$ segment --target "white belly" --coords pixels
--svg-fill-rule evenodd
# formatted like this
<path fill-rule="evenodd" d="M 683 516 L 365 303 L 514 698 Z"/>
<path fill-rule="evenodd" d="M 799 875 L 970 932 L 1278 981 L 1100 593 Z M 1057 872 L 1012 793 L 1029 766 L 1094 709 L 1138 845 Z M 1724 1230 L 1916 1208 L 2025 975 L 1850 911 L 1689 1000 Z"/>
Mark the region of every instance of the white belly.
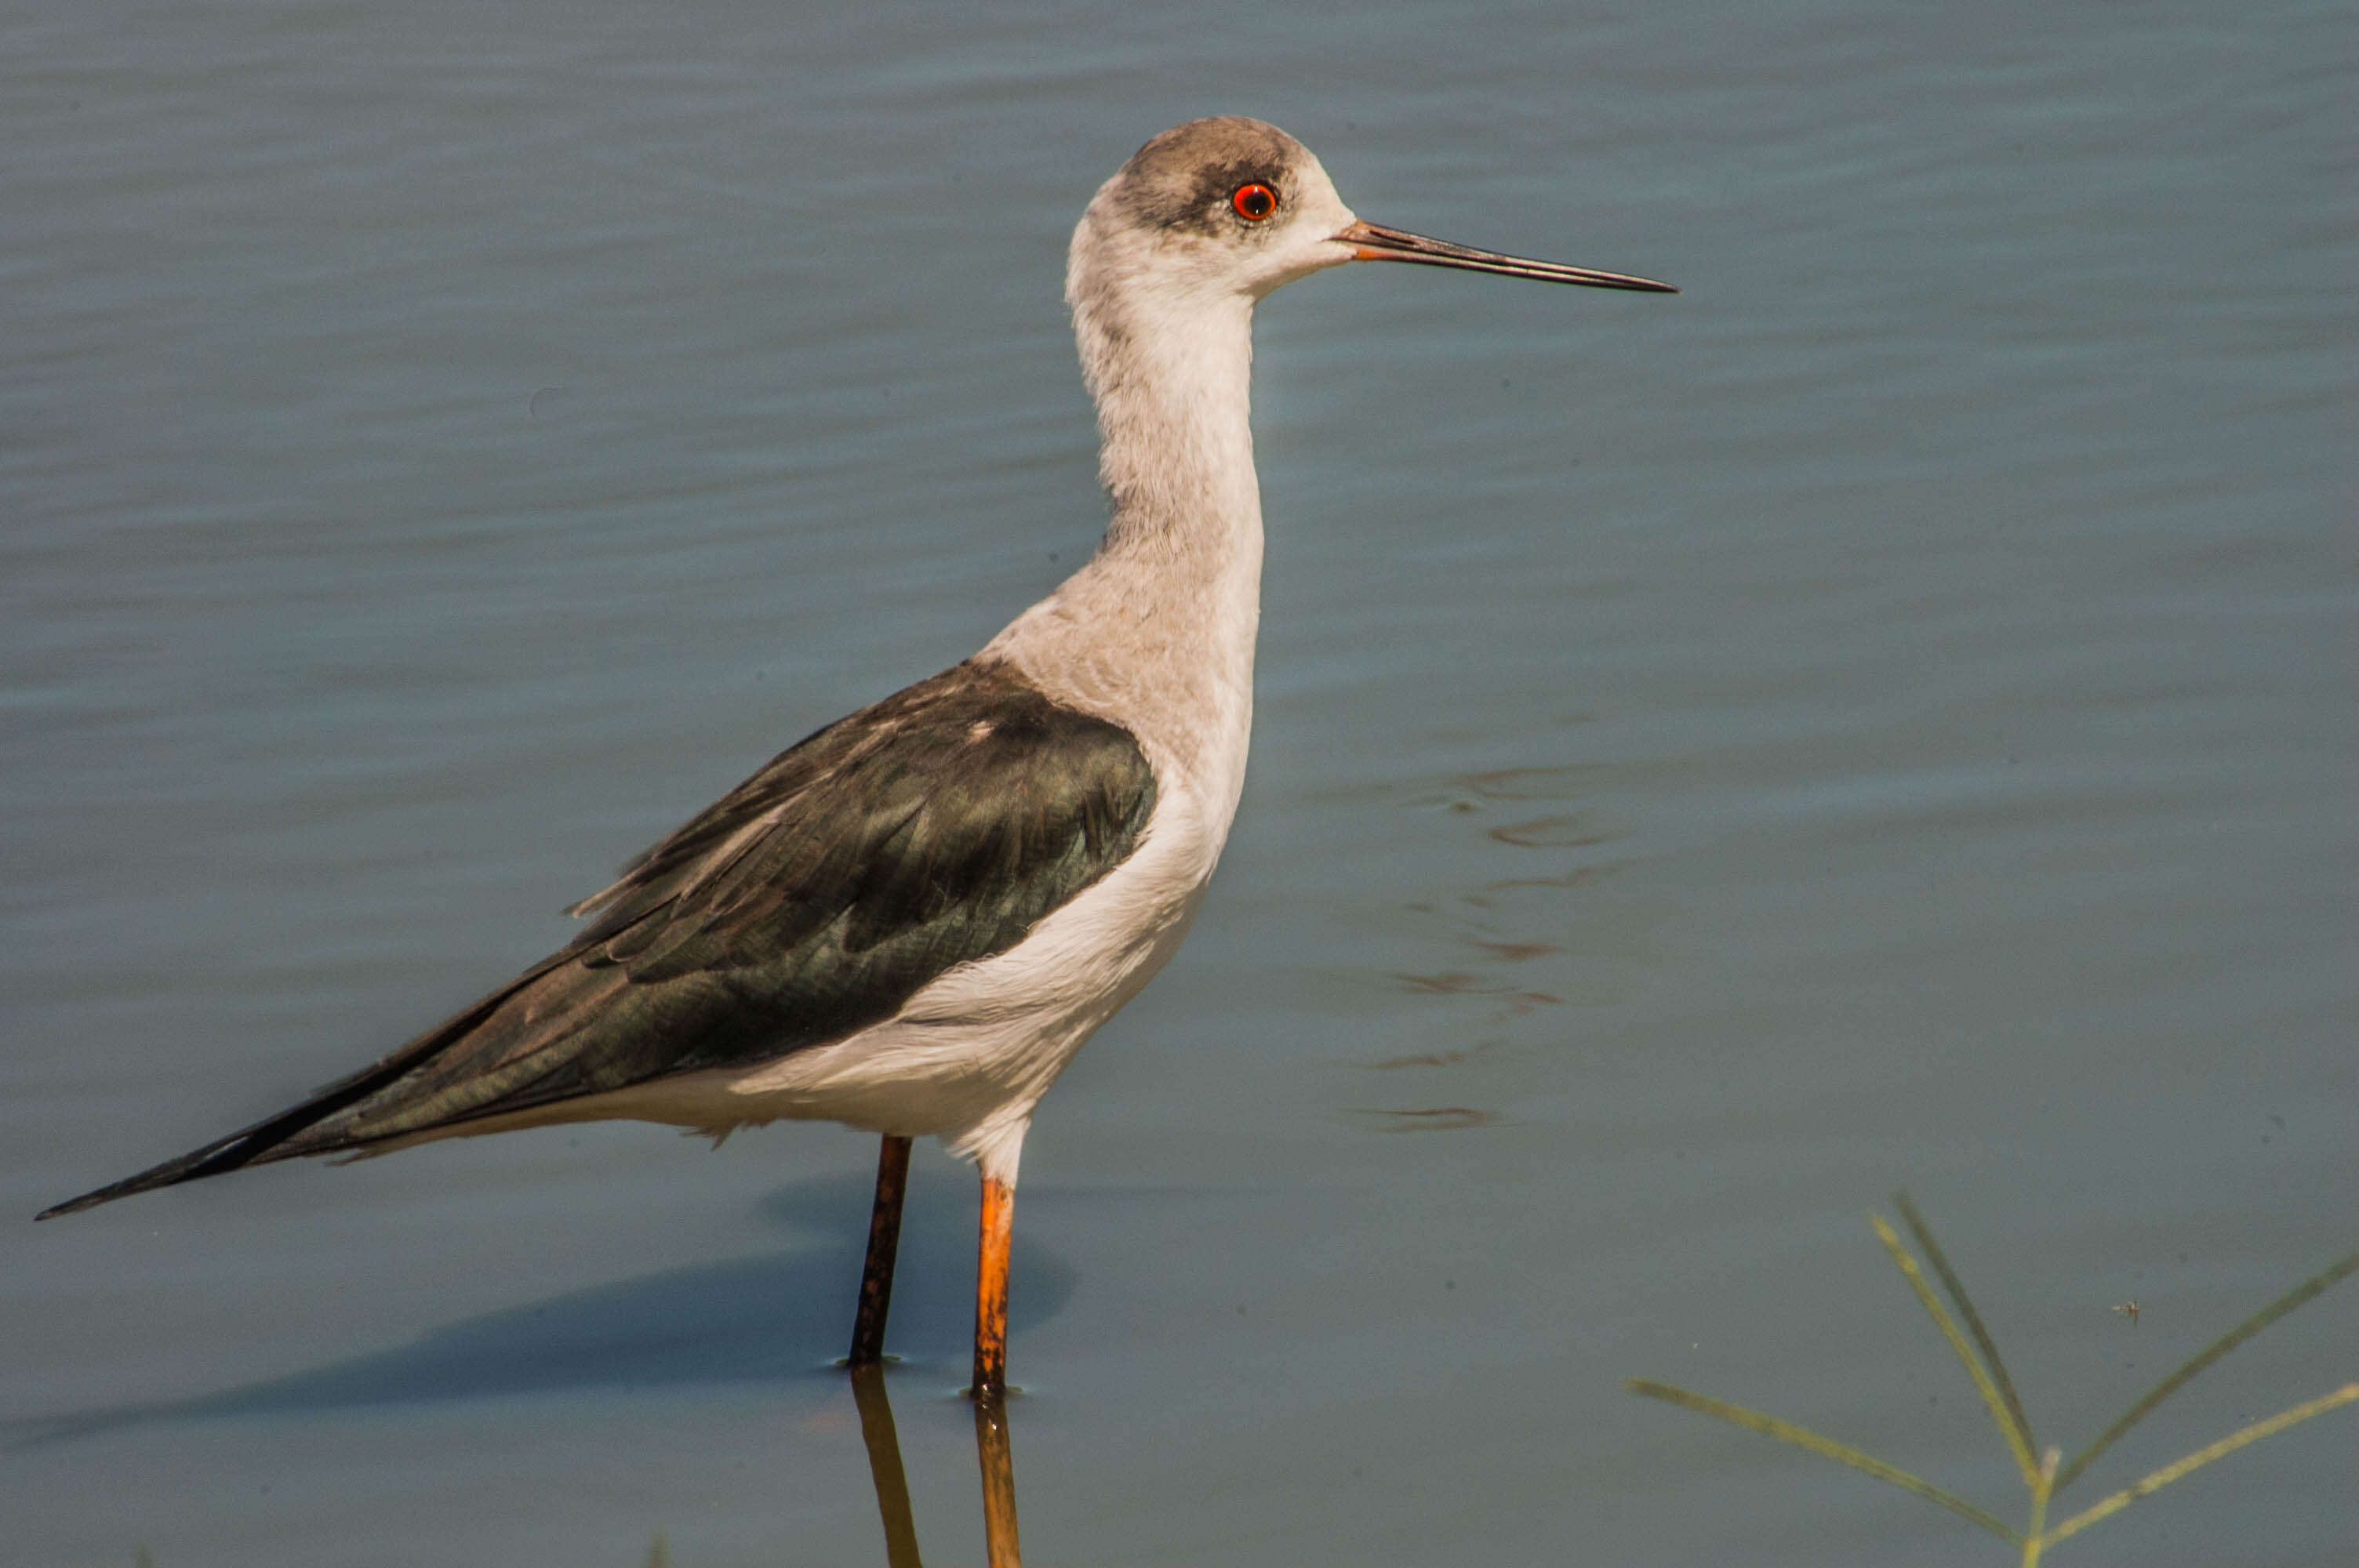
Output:
<path fill-rule="evenodd" d="M 558 1122 L 625 1119 L 675 1124 L 715 1134 L 779 1119 L 826 1119 L 902 1137 L 939 1136 L 952 1153 L 975 1161 L 984 1173 L 1013 1184 L 1024 1132 L 1036 1104 L 1084 1042 L 1169 960 L 1192 921 L 1224 838 L 1229 811 L 1201 812 L 1181 788 L 1164 792 L 1135 853 L 1099 881 L 1038 922 L 1018 945 L 998 955 L 951 968 L 917 992 L 895 1017 L 831 1044 L 807 1047 L 757 1066 L 698 1071 L 450 1128 L 384 1147 Z"/>
<path fill-rule="evenodd" d="M 831 1044 L 810 1047 L 755 1068 L 690 1076 L 670 1082 L 686 1090 L 693 1081 L 716 1117 L 665 1117 L 699 1125 L 726 1126 L 785 1119 L 825 1119 L 904 1137 L 938 1135 L 953 1154 L 977 1161 L 986 1173 L 1012 1183 L 1022 1136 L 1037 1102 L 1092 1033 L 1140 990 L 1177 951 L 1200 903 L 1220 846 L 1206 843 L 1188 813 L 1169 811 L 1159 799 L 1154 820 L 1132 857 L 1039 923 L 1013 949 L 948 971 L 915 994 L 896 1017 Z"/>

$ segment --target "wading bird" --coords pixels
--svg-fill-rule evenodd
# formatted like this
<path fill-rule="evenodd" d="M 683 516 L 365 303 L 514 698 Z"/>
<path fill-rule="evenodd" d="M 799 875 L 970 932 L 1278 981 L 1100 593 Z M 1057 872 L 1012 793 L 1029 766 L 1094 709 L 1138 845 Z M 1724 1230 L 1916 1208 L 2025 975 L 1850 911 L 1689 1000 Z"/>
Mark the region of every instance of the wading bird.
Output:
<path fill-rule="evenodd" d="M 1004 1390 L 1007 1261 L 1019 1152 L 1037 1104 L 1081 1045 L 1169 959 L 1195 914 L 1239 801 L 1247 750 L 1264 533 L 1248 420 L 1251 317 L 1258 300 L 1286 282 L 1354 261 L 1405 262 L 1612 289 L 1677 292 L 1662 283 L 1469 249 L 1362 222 L 1341 200 L 1315 156 L 1273 125 L 1226 116 L 1187 123 L 1152 139 L 1094 194 L 1071 242 L 1067 287 L 1084 376 L 1098 410 L 1112 521 L 1094 557 L 970 658 L 810 735 L 636 860 L 572 912 L 590 920 L 576 940 L 459 1014 L 307 1100 L 187 1154 L 46 1211 L 42 1218 L 240 1167 L 311 1155 L 382 1153 L 419 1142 L 563 1122 L 632 1118 L 721 1133 L 782 1119 L 835 1120 L 882 1134 L 883 1147 L 851 1361 L 879 1360 L 910 1140 L 929 1134 L 979 1167 L 983 1191 L 973 1388 L 985 1399 Z"/>

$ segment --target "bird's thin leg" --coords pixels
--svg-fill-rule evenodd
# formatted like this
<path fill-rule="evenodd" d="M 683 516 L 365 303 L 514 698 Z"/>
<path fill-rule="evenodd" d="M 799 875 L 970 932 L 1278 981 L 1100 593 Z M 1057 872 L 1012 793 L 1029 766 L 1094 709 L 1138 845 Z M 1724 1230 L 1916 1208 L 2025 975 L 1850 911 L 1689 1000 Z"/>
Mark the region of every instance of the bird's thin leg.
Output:
<path fill-rule="evenodd" d="M 887 1134 L 882 1137 L 875 1196 L 866 1253 L 848 1363 L 855 1368 L 882 1363 L 884 1339 L 889 1307 L 912 1140 Z"/>
<path fill-rule="evenodd" d="M 1009 1254 L 1012 1238 L 1013 1184 L 987 1176 L 983 1179 L 973 1396 L 979 1400 L 995 1402 L 1004 1397 Z"/>
<path fill-rule="evenodd" d="M 1015 1487 L 1006 1411 L 1004 1400 L 980 1399 L 975 1406 L 978 1454 L 982 1473 L 988 1568 L 1021 1568 Z"/>

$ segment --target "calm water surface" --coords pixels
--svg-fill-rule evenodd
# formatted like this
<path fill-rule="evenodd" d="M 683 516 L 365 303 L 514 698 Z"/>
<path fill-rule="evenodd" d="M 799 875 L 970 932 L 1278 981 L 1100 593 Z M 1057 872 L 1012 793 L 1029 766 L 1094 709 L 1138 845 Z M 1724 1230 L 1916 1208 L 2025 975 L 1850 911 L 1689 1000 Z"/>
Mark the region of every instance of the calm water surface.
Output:
<path fill-rule="evenodd" d="M 1049 6 L 988 22 L 951 9 L 208 3 L 15 8 L 0 24 L 0 685 L 6 866 L 0 1100 L 0 1559 L 30 1564 L 623 1564 L 864 1563 L 884 1559 L 857 1418 L 840 1376 L 873 1143 L 832 1128 L 771 1129 L 710 1152 L 654 1128 L 592 1127 L 201 1184 L 35 1229 L 34 1209 L 228 1130 L 375 1054 L 562 939 L 555 911 L 796 735 L 961 656 L 1086 556 L 1103 516 L 1059 293 L 1064 240 L 1087 195 L 1146 135 L 1192 114 L 1248 111 L 1296 131 L 1373 220 L 1682 284 L 1674 300 L 1368 267 L 1290 288 L 1262 311 L 1256 421 L 1271 535 L 1255 771 L 1226 864 L 1187 951 L 1058 1087 L 1028 1143 L 1016 1282 L 1015 1463 L 1035 1563 L 1994 1563 L 1997 1545 L 1912 1498 L 1619 1390 L 1647 1374 L 1791 1416 L 2015 1511 L 2006 1456 L 1863 1223 L 1896 1184 L 1919 1195 L 2010 1352 L 2043 1439 L 2075 1445 L 2195 1346 L 2353 1245 L 2359 1179 L 2354 942 L 2352 18 L 2341 5 L 1509 7 Z M 2072 1543 L 2075 1563 L 2344 1563 L 2359 1532 L 2348 1412 L 2232 1459 Z M 974 1446 L 963 1404 L 970 1178 L 929 1149 L 918 1165 L 891 1380 L 921 1540 L 939 1561 L 980 1557 Z M 2359 1292 L 2346 1291 L 2244 1348 L 2092 1474 L 2088 1496 L 2352 1375 Z"/>

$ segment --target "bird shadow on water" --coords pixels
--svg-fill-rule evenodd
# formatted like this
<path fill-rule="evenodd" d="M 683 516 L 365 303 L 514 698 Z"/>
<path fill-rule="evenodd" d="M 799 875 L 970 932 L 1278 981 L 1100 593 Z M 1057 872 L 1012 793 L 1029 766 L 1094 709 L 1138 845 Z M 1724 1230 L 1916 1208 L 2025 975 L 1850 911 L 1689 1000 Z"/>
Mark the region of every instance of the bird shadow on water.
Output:
<path fill-rule="evenodd" d="M 846 1342 L 861 1271 L 872 1185 L 867 1176 L 848 1174 L 793 1184 L 763 1200 L 764 1215 L 807 1238 L 786 1250 L 660 1271 L 433 1327 L 409 1345 L 184 1400 L 8 1422 L 9 1447 L 70 1440 L 157 1422 L 454 1402 L 543 1394 L 716 1384 L 777 1383 L 842 1376 L 833 1364 Z M 962 1358 L 973 1334 L 973 1200 L 964 1184 L 913 1190 L 908 1198 L 892 1312 L 896 1346 L 956 1347 Z M 1077 1275 L 1067 1263 L 1018 1238 L 1015 1246 L 1010 1326 L 1019 1330 L 1053 1318 L 1071 1295 Z"/>

